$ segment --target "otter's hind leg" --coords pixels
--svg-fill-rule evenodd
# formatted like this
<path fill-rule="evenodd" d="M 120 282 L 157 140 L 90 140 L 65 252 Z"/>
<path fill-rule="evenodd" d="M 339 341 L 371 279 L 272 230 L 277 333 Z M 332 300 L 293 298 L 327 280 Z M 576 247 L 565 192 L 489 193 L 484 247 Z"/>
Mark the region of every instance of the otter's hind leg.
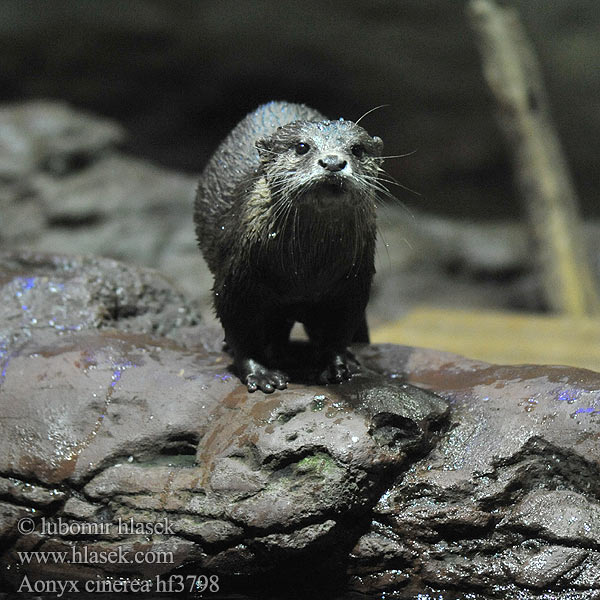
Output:
<path fill-rule="evenodd" d="M 364 315 L 364 308 L 361 312 L 351 301 L 345 304 L 339 300 L 329 305 L 322 305 L 316 308 L 305 322 L 305 328 L 311 341 L 315 346 L 319 354 L 319 360 L 323 367 L 318 379 L 322 383 L 338 383 L 350 379 L 353 374 L 360 372 L 360 365 L 355 357 L 348 349 L 348 345 L 353 341 L 358 341 L 354 332 L 357 321 L 360 322 L 358 333 L 360 341 L 369 336 Z"/>

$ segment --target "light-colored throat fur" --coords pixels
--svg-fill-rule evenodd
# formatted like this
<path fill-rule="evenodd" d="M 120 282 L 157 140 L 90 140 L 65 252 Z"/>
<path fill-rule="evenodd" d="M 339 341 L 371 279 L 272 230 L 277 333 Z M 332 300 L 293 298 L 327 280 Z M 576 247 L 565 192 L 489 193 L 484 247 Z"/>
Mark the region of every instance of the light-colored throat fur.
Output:
<path fill-rule="evenodd" d="M 242 208 L 241 216 L 247 237 L 245 241 L 250 246 L 259 247 L 270 257 L 268 261 L 293 279 L 342 277 L 347 278 L 358 272 L 363 263 L 366 244 L 372 244 L 375 236 L 375 194 L 355 191 L 341 193 L 329 192 L 325 189 L 309 190 L 302 194 L 280 198 L 273 194 L 263 175 L 256 180 Z"/>

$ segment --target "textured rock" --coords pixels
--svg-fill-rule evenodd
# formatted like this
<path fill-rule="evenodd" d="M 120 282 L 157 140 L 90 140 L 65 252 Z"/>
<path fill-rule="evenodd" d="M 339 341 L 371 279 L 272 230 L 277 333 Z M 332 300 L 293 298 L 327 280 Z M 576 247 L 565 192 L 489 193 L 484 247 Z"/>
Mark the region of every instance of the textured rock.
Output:
<path fill-rule="evenodd" d="M 110 328 L 139 333 L 170 335 L 184 327 L 196 324 L 199 317 L 186 303 L 183 296 L 158 272 L 129 266 L 110 259 L 88 257 L 45 255 L 30 253 L 0 253 L 0 300 L 3 312 L 2 344 L 14 346 L 34 337 L 38 340 L 48 335 L 53 341 L 66 332 Z"/>
<path fill-rule="evenodd" d="M 405 468 L 411 456 L 425 452 L 446 418 L 447 406 L 440 398 L 399 382 L 365 375 L 345 386 L 326 388 L 294 384 L 286 394 L 251 396 L 227 370 L 228 360 L 215 349 L 211 334 L 194 329 L 195 315 L 157 273 L 130 267 L 105 259 L 85 259 L 12 254 L 3 256 L 1 317 L 3 348 L 0 385 L 4 434 L 0 440 L 0 472 L 9 474 L 0 487 L 17 508 L 5 511 L 5 535 L 14 537 L 14 522 L 24 514 L 70 523 L 107 526 L 96 544 L 59 532 L 21 537 L 3 556 L 4 565 L 17 564 L 17 551 L 29 548 L 34 537 L 39 551 L 132 552 L 137 543 L 141 550 L 172 552 L 175 561 L 166 565 L 71 565 L 69 572 L 78 577 L 127 573 L 143 577 L 170 571 L 184 564 L 223 574 L 265 572 L 303 556 L 331 553 L 341 565 L 346 548 L 393 474 Z M 147 535 L 125 536 L 116 531 L 118 522 L 154 523 L 168 516 L 170 534 L 150 536 L 155 546 L 148 546 Z M 22 567 L 36 577 L 55 575 L 56 565 Z M 186 345 L 196 332 L 196 347 Z"/>
<path fill-rule="evenodd" d="M 405 593 L 444 591 L 462 581 L 460 589 L 478 593 L 527 598 L 527 589 L 551 591 L 556 598 L 570 597 L 569 590 L 592 595 L 599 589 L 593 574 L 600 548 L 599 512 L 600 417 L 600 373 L 563 367 L 522 366 L 500 367 L 431 352 L 388 347 L 383 358 L 380 348 L 373 357 L 380 370 L 406 375 L 410 383 L 434 390 L 452 404 L 451 417 L 447 433 L 426 458 L 413 464 L 409 470 L 390 487 L 375 507 L 370 535 L 379 534 L 382 546 L 402 539 L 404 552 L 376 561 L 366 584 L 364 564 L 372 557 L 359 542 L 354 551 L 357 589 L 381 592 L 389 588 L 389 582 L 381 581 L 380 570 L 399 569 L 406 579 Z"/>
<path fill-rule="evenodd" d="M 494 366 L 435 351 L 386 345 L 355 348 L 367 370 L 344 385 L 316 386 L 295 379 L 288 390 L 270 395 L 250 394 L 228 370 L 229 359 L 219 351 L 219 334 L 196 325 L 196 315 L 158 273 L 105 260 L 10 254 L 2 256 L 0 283 L 1 362 L 0 527 L 4 584 L 15 590 L 25 574 L 35 580 L 119 577 L 148 579 L 180 572 L 215 573 L 229 592 L 255 586 L 307 587 L 396 597 L 487 598 L 595 598 L 600 589 L 599 466 L 600 374 L 564 367 Z M 74 564 L 20 564 L 18 551 L 61 552 L 83 559 Z M 16 526 L 23 517 L 34 519 L 35 532 L 18 536 Z M 101 563 L 89 557 L 111 555 L 122 558 Z"/>
<path fill-rule="evenodd" d="M 219 335 L 196 325 L 197 316 L 159 274 L 107 260 L 31 255 L 3 254 L 0 281 L 1 364 L 0 517 L 5 584 L 16 589 L 25 575 L 38 580 L 117 576 L 143 580 L 183 569 L 217 574 L 232 591 L 250 581 L 259 586 L 279 574 L 283 590 L 293 581 L 324 590 L 327 586 L 369 595 L 393 593 L 396 598 L 451 597 L 457 590 L 471 598 L 512 597 L 595 598 L 600 588 L 599 457 L 600 374 L 562 367 L 494 366 L 435 351 L 393 346 L 355 348 L 368 371 L 345 385 L 320 387 L 294 383 L 284 392 L 250 395 L 227 370 L 229 360 L 219 352 Z M 19 564 L 18 552 L 36 549 L 81 558 L 77 564 Z M 35 531 L 28 535 L 14 535 L 22 518 L 34 518 Z M 93 557 L 112 555 L 120 559 L 100 564 Z M 307 583 L 306 568 L 314 575 Z"/>
<path fill-rule="evenodd" d="M 0 107 L 0 215 L 0 247 L 7 249 L 20 248 L 45 252 L 107 256 L 160 269 L 183 289 L 193 292 L 196 297 L 209 295 L 210 283 L 196 246 L 191 216 L 192 204 L 197 177 L 173 172 L 123 154 L 117 147 L 124 137 L 122 129 L 113 122 L 93 116 L 59 103 L 39 101 Z"/>
<path fill-rule="evenodd" d="M 123 141 L 125 136 L 123 130 L 113 122 L 81 112 L 76 112 L 59 103 L 39 102 L 0 106 L 0 131 L 2 131 L 2 143 L 0 147 L 0 178 L 4 181 L 19 181 L 32 174 L 41 171 L 58 175 L 81 168 L 89 161 L 106 152 L 113 146 Z"/>

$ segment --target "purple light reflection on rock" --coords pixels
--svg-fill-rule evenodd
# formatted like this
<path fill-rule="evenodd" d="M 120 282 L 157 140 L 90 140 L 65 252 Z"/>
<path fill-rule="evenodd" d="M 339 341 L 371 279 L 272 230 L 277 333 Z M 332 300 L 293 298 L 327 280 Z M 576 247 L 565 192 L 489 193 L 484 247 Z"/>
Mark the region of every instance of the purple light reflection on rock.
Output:
<path fill-rule="evenodd" d="M 578 395 L 578 391 L 566 390 L 559 394 L 558 399 L 560 401 L 571 403 L 573 403 L 576 399 Z"/>
<path fill-rule="evenodd" d="M 591 407 L 586 407 L 588 408 L 578 408 L 575 412 L 575 414 L 590 413 L 591 413 L 595 412 L 595 408 Z"/>
<path fill-rule="evenodd" d="M 113 368 L 114 368 L 112 376 L 111 387 L 114 387 L 121 378 L 122 372 L 127 369 L 136 366 L 132 361 L 128 360 L 124 360 L 122 361 L 113 361 Z"/>
<path fill-rule="evenodd" d="M 214 377 L 215 379 L 219 379 L 221 381 L 225 382 L 231 379 L 232 377 L 232 375 L 228 373 L 224 373 L 222 374 L 215 374 Z"/>

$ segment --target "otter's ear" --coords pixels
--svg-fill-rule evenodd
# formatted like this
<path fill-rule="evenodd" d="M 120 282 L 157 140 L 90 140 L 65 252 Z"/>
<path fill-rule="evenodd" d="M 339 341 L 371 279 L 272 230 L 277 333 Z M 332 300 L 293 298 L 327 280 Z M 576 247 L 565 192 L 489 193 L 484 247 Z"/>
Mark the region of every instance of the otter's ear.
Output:
<path fill-rule="evenodd" d="M 272 141 L 270 138 L 261 138 L 255 142 L 255 146 L 259 154 L 260 160 L 264 162 L 268 160 L 272 156 L 273 152 Z"/>
<path fill-rule="evenodd" d="M 374 144 L 375 151 L 377 155 L 381 155 L 381 154 L 383 150 L 383 143 L 382 139 L 375 135 L 372 139 Z"/>

